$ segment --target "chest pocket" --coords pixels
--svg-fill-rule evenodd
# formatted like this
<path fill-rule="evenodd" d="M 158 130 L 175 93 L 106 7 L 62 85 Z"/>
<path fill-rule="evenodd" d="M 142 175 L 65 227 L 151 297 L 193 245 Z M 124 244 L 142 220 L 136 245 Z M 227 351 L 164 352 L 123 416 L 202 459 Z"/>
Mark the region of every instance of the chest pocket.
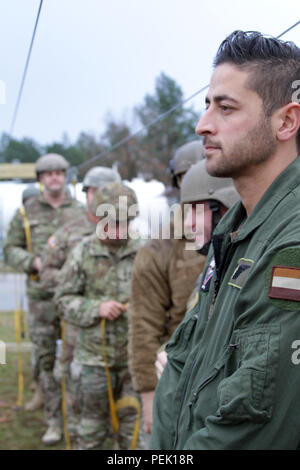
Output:
<path fill-rule="evenodd" d="M 33 242 L 37 241 L 45 245 L 49 237 L 53 234 L 53 227 L 51 227 L 49 223 L 48 224 L 45 220 L 41 220 L 31 219 L 33 220 L 29 220 L 30 232 L 31 238 Z"/>
<path fill-rule="evenodd" d="M 219 411 L 220 415 L 226 420 L 237 422 L 249 421 L 260 422 L 264 422 L 270 419 L 272 412 L 272 408 L 275 390 L 275 384 L 279 354 L 280 325 L 274 325 L 272 326 L 264 326 L 253 329 L 237 330 L 235 333 L 235 351 L 237 367 L 236 371 L 231 375 L 220 382 L 218 389 Z"/>

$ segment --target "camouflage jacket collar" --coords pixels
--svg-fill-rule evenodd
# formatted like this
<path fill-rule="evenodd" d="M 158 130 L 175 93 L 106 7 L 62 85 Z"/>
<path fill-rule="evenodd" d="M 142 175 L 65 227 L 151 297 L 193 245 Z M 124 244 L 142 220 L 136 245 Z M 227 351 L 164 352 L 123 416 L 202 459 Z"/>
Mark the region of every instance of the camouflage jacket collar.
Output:
<path fill-rule="evenodd" d="M 67 206 L 71 205 L 74 200 L 69 194 L 65 192 L 65 197 L 62 203 L 59 207 L 66 206 Z M 45 197 L 42 191 L 38 196 L 38 199 L 41 204 L 48 205 L 51 207 L 52 207 L 45 198 Z"/>
<path fill-rule="evenodd" d="M 108 247 L 105 243 L 101 243 L 97 235 L 98 234 L 94 234 L 90 237 L 90 241 L 89 254 L 92 256 L 100 256 L 109 258 L 113 256 Z M 138 240 L 130 239 L 120 247 L 119 250 L 114 253 L 114 255 L 118 260 L 123 258 L 137 253 L 140 245 Z"/>

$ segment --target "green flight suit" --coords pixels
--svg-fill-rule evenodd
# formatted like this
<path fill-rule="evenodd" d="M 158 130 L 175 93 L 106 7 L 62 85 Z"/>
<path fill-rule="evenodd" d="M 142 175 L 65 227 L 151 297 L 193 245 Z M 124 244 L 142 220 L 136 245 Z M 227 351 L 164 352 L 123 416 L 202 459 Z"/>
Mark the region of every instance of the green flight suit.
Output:
<path fill-rule="evenodd" d="M 150 445 L 151 449 L 197 449 L 201 450 L 260 449 L 300 449 L 300 412 L 299 401 L 300 377 L 300 156 L 275 179 L 247 219 L 242 202 L 237 203 L 222 219 L 216 229 L 203 273 L 198 302 L 188 313 L 171 338 L 167 346 L 168 362 L 157 388 L 154 401 L 154 422 Z"/>

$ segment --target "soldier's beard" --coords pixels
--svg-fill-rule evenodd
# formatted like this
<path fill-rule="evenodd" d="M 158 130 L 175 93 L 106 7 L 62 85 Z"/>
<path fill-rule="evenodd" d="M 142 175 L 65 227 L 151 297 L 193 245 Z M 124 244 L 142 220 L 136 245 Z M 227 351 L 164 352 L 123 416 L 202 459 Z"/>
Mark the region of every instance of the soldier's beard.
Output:
<path fill-rule="evenodd" d="M 61 197 L 64 192 L 64 184 L 63 186 L 59 185 L 50 187 L 44 185 L 45 191 L 49 196 L 53 198 L 57 198 Z"/>
<path fill-rule="evenodd" d="M 253 167 L 261 164 L 267 161 L 276 151 L 276 140 L 273 134 L 270 120 L 262 113 L 258 121 L 248 132 L 244 137 L 224 148 L 220 143 L 215 143 L 211 142 L 212 145 L 216 145 L 219 149 L 219 154 L 214 157 L 208 157 L 206 163 L 207 172 L 212 176 L 219 177 L 230 177 L 235 178 L 248 171 Z M 208 137 L 204 137 L 204 145 L 208 145 L 212 139 Z"/>

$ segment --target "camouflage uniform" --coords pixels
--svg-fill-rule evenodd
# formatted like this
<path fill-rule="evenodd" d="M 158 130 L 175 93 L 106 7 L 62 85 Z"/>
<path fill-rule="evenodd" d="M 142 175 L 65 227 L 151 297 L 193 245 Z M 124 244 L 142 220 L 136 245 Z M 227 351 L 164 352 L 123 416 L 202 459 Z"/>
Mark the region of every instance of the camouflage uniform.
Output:
<path fill-rule="evenodd" d="M 17 211 L 11 222 L 4 246 L 4 252 L 6 263 L 16 268 L 20 268 L 29 275 L 27 282 L 27 291 L 29 307 L 28 318 L 29 333 L 35 351 L 36 361 L 34 375 L 36 376 L 40 373 L 40 381 L 45 399 L 45 413 L 47 422 L 49 426 L 60 421 L 61 411 L 61 396 L 60 387 L 53 378 L 53 370 L 55 356 L 56 340 L 60 335 L 59 321 L 52 300 L 53 294 L 45 289 L 39 279 L 34 280 L 29 276 L 36 273 L 32 265 L 36 257 L 40 257 L 47 240 L 57 229 L 67 221 L 78 217 L 79 213 L 84 210 L 82 205 L 67 195 L 63 203 L 58 208 L 52 208 L 41 193 L 39 196 L 29 199 L 25 204 L 26 213 L 30 228 L 32 248 L 32 254 L 28 250 L 25 233 L 23 216 Z"/>
<path fill-rule="evenodd" d="M 83 366 L 81 376 L 82 410 L 79 432 L 81 449 L 103 449 L 103 443 L 111 433 L 110 413 L 107 392 L 107 382 L 105 372 L 105 366 L 102 349 L 99 310 L 100 304 L 105 301 L 114 300 L 123 304 L 129 301 L 130 285 L 133 264 L 140 242 L 136 240 L 124 240 L 120 248 L 112 247 L 100 241 L 95 234 L 86 238 L 72 250 L 61 272 L 60 279 L 60 287 L 56 295 L 57 306 L 68 322 L 74 323 L 80 327 L 80 334 L 75 349 L 75 360 Z M 127 352 L 128 320 L 129 310 L 113 321 L 106 321 L 105 336 L 107 360 L 110 371 L 115 401 L 124 396 L 136 396 L 133 391 L 129 374 Z M 128 449 L 130 445 L 136 416 L 135 410 L 127 408 L 118 413 L 120 425 L 118 436 L 118 444 L 121 449 Z"/>
<path fill-rule="evenodd" d="M 70 251 L 74 247 L 85 237 L 90 235 L 95 232 L 95 224 L 90 221 L 86 212 L 75 219 L 65 224 L 51 236 L 42 254 L 42 267 L 40 275 L 43 286 L 49 291 L 55 292 L 58 286 L 59 272 L 65 262 Z M 66 392 L 67 414 L 68 429 L 71 440 L 74 440 L 77 435 L 77 428 L 79 423 L 80 411 L 79 376 L 79 369 L 73 361 L 73 354 L 78 334 L 78 327 L 65 321 L 65 340 L 63 357 L 59 360 L 66 382 Z"/>

